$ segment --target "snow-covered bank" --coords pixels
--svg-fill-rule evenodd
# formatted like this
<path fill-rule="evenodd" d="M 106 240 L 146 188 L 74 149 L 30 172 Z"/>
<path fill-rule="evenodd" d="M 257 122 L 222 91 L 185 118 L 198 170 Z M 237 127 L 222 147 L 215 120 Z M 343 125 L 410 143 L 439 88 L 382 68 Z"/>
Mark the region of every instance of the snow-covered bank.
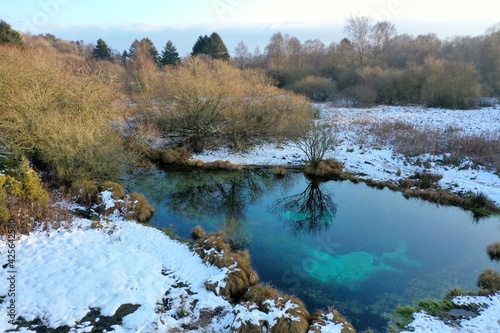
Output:
<path fill-rule="evenodd" d="M 454 304 L 461 305 L 479 304 L 483 309 L 479 316 L 460 320 L 454 323 L 446 324 L 440 319 L 430 316 L 422 312 L 414 314 L 414 320 L 409 326 L 413 330 L 402 332 L 403 333 L 415 332 L 420 333 L 438 332 L 441 333 L 458 333 L 462 332 L 479 333 L 495 333 L 500 332 L 500 293 L 490 297 L 482 296 L 475 297 L 461 296 L 454 298 Z"/>
<path fill-rule="evenodd" d="M 233 305 L 227 300 L 206 289 L 205 282 L 216 283 L 220 286 L 224 286 L 228 270 L 205 264 L 200 257 L 189 249 L 187 245 L 171 239 L 160 230 L 113 216 L 110 221 L 92 221 L 85 219 L 76 219 L 69 225 L 56 229 L 34 231 L 29 236 L 23 235 L 15 244 L 15 260 L 0 270 L 0 280 L 10 282 L 0 284 L 0 331 L 34 332 L 37 324 L 52 328 L 65 326 L 70 328 L 70 332 L 89 332 L 98 325 L 108 331 L 121 332 L 235 332 L 244 325 L 252 324 L 271 328 L 278 323 L 281 317 L 294 321 L 299 320 L 289 314 L 297 306 L 293 303 L 276 304 L 270 299 L 265 312 L 260 311 L 253 303 Z M 327 321 L 320 332 L 341 333 L 343 324 Z M 8 262 L 8 245 L 4 236 L 0 241 L 0 260 L 2 264 Z M 104 321 L 115 315 L 123 305 L 128 305 L 129 312 L 122 315 L 122 321 L 115 319 L 103 326 Z M 20 316 L 30 323 L 29 328 L 12 325 L 12 321 Z"/>
<path fill-rule="evenodd" d="M 321 110 L 321 118 L 326 121 L 334 119 L 339 125 L 341 143 L 335 150 L 327 153 L 326 158 L 335 158 L 343 163 L 347 171 L 364 177 L 382 181 L 393 180 L 414 175 L 418 171 L 426 171 L 439 174 L 444 177 L 439 181 L 442 188 L 449 189 L 456 193 L 464 193 L 471 192 L 475 194 L 481 192 L 498 205 L 500 205 L 500 177 L 491 170 L 483 168 L 468 168 L 466 160 L 463 165 L 455 167 L 431 163 L 430 168 L 426 169 L 415 162 L 419 157 L 408 158 L 401 154 L 397 153 L 390 147 L 376 147 L 369 144 L 372 140 L 366 137 L 359 138 L 361 132 L 358 128 L 367 122 L 398 121 L 406 122 L 422 129 L 430 129 L 443 130 L 452 127 L 466 134 L 500 135 L 500 111 L 497 106 L 478 110 L 454 110 L 426 109 L 419 107 L 390 107 L 384 106 L 367 109 L 356 109 L 334 108 L 324 104 L 315 105 Z M 217 160 L 228 160 L 234 163 L 250 165 L 299 165 L 304 163 L 304 153 L 290 143 L 285 143 L 279 148 L 274 144 L 263 144 L 245 152 L 233 152 L 228 149 L 222 148 L 216 151 L 207 151 L 193 157 L 206 162 Z M 422 155 L 419 159 L 433 161 L 443 158 L 439 156 Z M 362 147 L 358 142 L 363 142 Z"/>

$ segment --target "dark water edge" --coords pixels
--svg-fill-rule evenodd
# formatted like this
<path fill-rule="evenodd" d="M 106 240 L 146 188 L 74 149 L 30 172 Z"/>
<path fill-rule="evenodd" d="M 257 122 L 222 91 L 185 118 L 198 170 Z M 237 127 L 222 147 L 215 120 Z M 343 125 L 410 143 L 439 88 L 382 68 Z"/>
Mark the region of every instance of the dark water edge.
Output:
<path fill-rule="evenodd" d="M 458 287 L 467 291 L 475 291 L 477 275 L 486 268 L 500 269 L 500 264 L 490 261 L 485 251 L 486 246 L 500 239 L 500 217 L 491 217 L 475 220 L 472 214 L 455 207 L 444 207 L 414 199 L 406 199 L 399 193 L 371 188 L 363 184 L 331 181 L 322 183 L 310 181 L 301 174 L 291 173 L 279 180 L 269 171 L 258 169 L 238 173 L 196 170 L 184 171 L 159 171 L 153 174 L 129 177 L 127 187 L 144 194 L 156 208 L 151 225 L 174 228 L 177 235 L 188 239 L 193 227 L 200 223 L 208 232 L 224 229 L 235 246 L 247 248 L 251 255 L 253 265 L 262 280 L 289 294 L 294 294 L 304 301 L 310 311 L 334 307 L 350 320 L 359 331 L 369 328 L 384 333 L 390 316 L 397 305 L 412 304 L 421 299 L 441 299 L 451 288 Z"/>

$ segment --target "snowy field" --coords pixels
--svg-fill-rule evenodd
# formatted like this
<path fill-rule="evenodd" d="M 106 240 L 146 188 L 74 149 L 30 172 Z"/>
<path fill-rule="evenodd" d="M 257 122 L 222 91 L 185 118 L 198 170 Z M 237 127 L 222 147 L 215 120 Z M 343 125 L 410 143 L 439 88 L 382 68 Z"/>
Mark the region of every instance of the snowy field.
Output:
<path fill-rule="evenodd" d="M 441 187 L 457 193 L 464 193 L 471 192 L 475 194 L 481 192 L 498 205 L 500 205 L 500 177 L 491 170 L 483 168 L 463 168 L 468 162 L 464 160 L 464 165 L 455 167 L 451 166 L 445 166 L 432 162 L 430 170 L 412 163 L 408 163 L 408 158 L 396 152 L 390 147 L 381 147 L 370 145 L 371 138 L 367 137 L 362 127 L 368 122 L 398 121 L 408 123 L 417 128 L 424 129 L 445 130 L 451 128 L 465 134 L 472 134 L 489 136 L 500 135 L 500 105 L 474 110 L 457 110 L 427 109 L 420 107 L 400 107 L 382 106 L 366 109 L 334 108 L 324 104 L 317 104 L 316 107 L 321 110 L 321 118 L 325 121 L 333 121 L 339 125 L 340 132 L 339 136 L 341 143 L 335 150 L 327 153 L 326 158 L 335 158 L 344 164 L 346 171 L 359 175 L 363 178 L 369 178 L 382 181 L 393 180 L 414 175 L 416 171 L 426 171 L 442 175 L 440 182 Z M 250 165 L 280 165 L 289 166 L 303 164 L 304 154 L 290 143 L 284 143 L 279 149 L 275 144 L 263 144 L 243 153 L 239 152 L 235 153 L 228 149 L 222 148 L 216 151 L 206 151 L 193 157 L 203 161 L 228 160 L 234 163 Z M 441 159 L 441 156 L 432 156 L 427 154 L 420 156 L 421 161 L 429 160 L 433 161 Z M 411 157 L 414 162 L 419 157 Z"/>

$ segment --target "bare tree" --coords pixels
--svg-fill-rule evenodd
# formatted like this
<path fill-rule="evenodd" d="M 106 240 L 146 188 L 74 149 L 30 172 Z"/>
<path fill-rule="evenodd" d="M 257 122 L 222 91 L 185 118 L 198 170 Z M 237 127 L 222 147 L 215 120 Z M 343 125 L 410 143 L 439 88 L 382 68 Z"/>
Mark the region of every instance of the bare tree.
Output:
<path fill-rule="evenodd" d="M 356 51 L 357 59 L 360 66 L 364 65 L 366 58 L 369 54 L 370 44 L 371 18 L 364 16 L 351 16 L 346 19 L 346 25 L 343 30 L 348 34 L 349 38 L 353 45 Z"/>
<path fill-rule="evenodd" d="M 387 52 L 387 47 L 391 39 L 396 36 L 397 33 L 394 24 L 387 21 L 382 21 L 376 23 L 371 29 L 370 35 L 372 42 L 372 53 L 374 58 L 380 61 Z"/>
<path fill-rule="evenodd" d="M 235 57 L 233 58 L 237 67 L 243 69 L 248 67 L 251 61 L 252 56 L 248 48 L 244 43 L 243 41 L 240 41 L 236 47 L 234 51 L 235 53 Z"/>
<path fill-rule="evenodd" d="M 294 141 L 295 146 L 301 150 L 306 156 L 307 161 L 312 167 L 316 168 L 323 159 L 327 151 L 334 149 L 337 144 L 337 137 L 333 126 L 326 124 L 320 124 L 316 122 L 312 122 L 307 133 L 303 138 L 295 140 Z"/>

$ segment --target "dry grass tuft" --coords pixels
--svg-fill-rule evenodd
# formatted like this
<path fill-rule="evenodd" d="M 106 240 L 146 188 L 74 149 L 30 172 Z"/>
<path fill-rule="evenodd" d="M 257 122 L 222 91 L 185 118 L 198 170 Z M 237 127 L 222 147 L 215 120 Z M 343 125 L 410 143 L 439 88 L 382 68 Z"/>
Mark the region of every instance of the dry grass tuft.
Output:
<path fill-rule="evenodd" d="M 332 322 L 336 324 L 342 324 L 343 326 L 340 333 L 354 333 L 356 332 L 352 324 L 347 321 L 338 311 L 330 308 L 327 312 L 319 310 L 314 313 L 311 317 L 310 324 L 310 331 L 308 332 L 315 333 L 322 333 L 322 328 L 326 325 L 327 321 Z"/>
<path fill-rule="evenodd" d="M 278 308 L 287 308 L 284 316 L 277 318 L 277 322 L 272 326 L 270 331 L 273 333 L 304 333 L 308 332 L 309 328 L 309 320 L 310 316 L 304 304 L 298 298 L 288 295 L 284 295 L 278 298 L 277 303 Z"/>
<path fill-rule="evenodd" d="M 267 300 L 275 300 L 279 298 L 281 294 L 279 291 L 273 288 L 267 284 L 256 284 L 247 290 L 242 297 L 242 301 L 252 302 L 256 304 L 258 308 L 264 310 L 262 311 L 268 310 L 267 305 L 263 303 Z"/>
<path fill-rule="evenodd" d="M 275 176 L 280 177 L 284 177 L 287 173 L 287 172 L 286 168 L 278 166 L 277 166 L 273 168 L 273 172 Z"/>
<path fill-rule="evenodd" d="M 216 294 L 226 296 L 234 300 L 238 300 L 250 286 L 255 285 L 259 280 L 257 273 L 251 267 L 251 262 L 250 257 L 247 251 L 232 252 L 229 244 L 225 240 L 224 233 L 213 233 L 201 238 L 205 233 L 202 228 L 198 226 L 192 231 L 193 237 L 197 237 L 197 245 L 194 250 L 201 256 L 203 262 L 207 262 L 222 269 L 226 267 L 229 271 L 225 279 L 225 285 L 221 287 L 216 283 L 210 283 L 208 280 L 205 284 L 207 289 L 216 293 Z"/>
<path fill-rule="evenodd" d="M 207 235 L 207 234 L 203 228 L 199 225 L 198 225 L 191 231 L 191 235 L 194 240 L 202 240 L 206 239 Z"/>
<path fill-rule="evenodd" d="M 207 169 L 214 170 L 218 170 L 237 171 L 242 171 L 244 167 L 243 166 L 243 165 L 238 164 L 234 164 L 229 161 L 216 160 L 216 161 L 204 163 L 203 167 Z"/>
<path fill-rule="evenodd" d="M 146 223 L 150 219 L 154 212 L 154 208 L 152 207 L 144 196 L 136 192 L 132 192 L 125 200 L 124 207 L 125 217 L 136 221 L 142 223 Z"/>
<path fill-rule="evenodd" d="M 72 195 L 76 197 L 76 202 L 90 208 L 92 206 L 98 203 L 99 188 L 96 181 L 88 180 L 77 180 L 72 183 L 71 187 L 71 191 Z"/>
<path fill-rule="evenodd" d="M 491 260 L 500 260 L 500 242 L 496 242 L 492 244 L 490 244 L 487 248 L 487 252 Z"/>
<path fill-rule="evenodd" d="M 479 289 L 479 295 L 490 295 L 494 294 L 500 290 L 500 274 L 495 271 L 491 269 L 487 269 L 478 276 L 477 285 Z"/>
<path fill-rule="evenodd" d="M 310 164 L 307 165 L 304 171 L 307 176 L 323 178 L 336 179 L 343 179 L 343 165 L 339 162 L 333 159 L 329 159 L 320 162 L 316 167 Z"/>
<path fill-rule="evenodd" d="M 112 192 L 112 198 L 115 200 L 123 200 L 125 197 L 125 189 L 119 184 L 114 182 L 108 181 L 99 185 L 99 192 L 108 191 Z"/>

